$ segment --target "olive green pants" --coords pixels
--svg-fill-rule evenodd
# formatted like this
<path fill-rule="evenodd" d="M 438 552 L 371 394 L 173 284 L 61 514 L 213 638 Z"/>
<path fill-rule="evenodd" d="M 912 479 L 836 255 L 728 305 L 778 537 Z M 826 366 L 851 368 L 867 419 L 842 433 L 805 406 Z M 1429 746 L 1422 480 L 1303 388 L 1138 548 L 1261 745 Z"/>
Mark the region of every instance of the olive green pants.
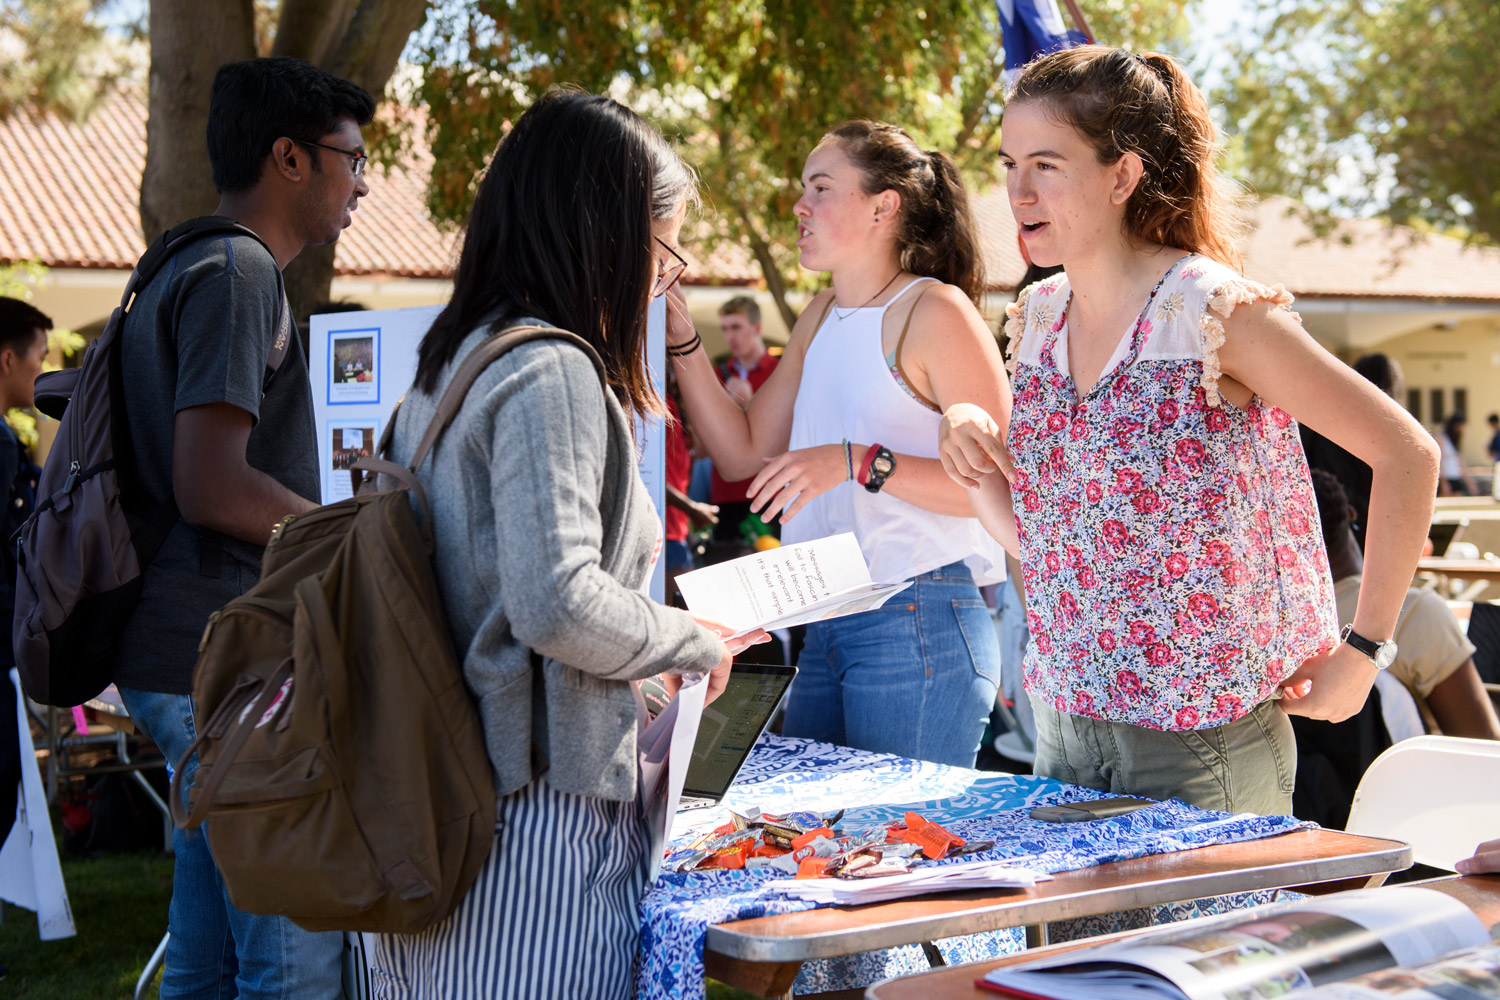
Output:
<path fill-rule="evenodd" d="M 1290 814 L 1296 768 L 1296 746 L 1291 724 L 1275 700 L 1266 700 L 1245 716 L 1224 726 L 1186 731 L 1163 731 L 1061 713 L 1033 695 L 1038 735 L 1035 773 L 1077 785 L 1156 799 L 1177 798 L 1201 808 L 1237 813 Z"/>

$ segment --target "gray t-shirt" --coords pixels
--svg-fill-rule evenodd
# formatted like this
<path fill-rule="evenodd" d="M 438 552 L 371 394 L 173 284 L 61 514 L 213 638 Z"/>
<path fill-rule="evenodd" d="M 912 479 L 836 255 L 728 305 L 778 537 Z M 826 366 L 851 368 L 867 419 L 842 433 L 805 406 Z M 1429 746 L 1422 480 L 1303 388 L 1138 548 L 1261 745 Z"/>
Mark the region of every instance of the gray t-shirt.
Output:
<path fill-rule="evenodd" d="M 296 336 L 263 399 L 262 389 L 281 299 L 281 284 L 275 260 L 259 242 L 247 236 L 218 236 L 198 240 L 179 250 L 139 294 L 122 332 L 122 365 L 126 413 L 142 488 L 161 501 L 171 496 L 175 416 L 177 411 L 223 401 L 247 411 L 255 421 L 246 450 L 247 463 L 301 496 L 316 501 L 320 493 L 315 430 L 306 354 Z M 140 602 L 123 633 L 113 675 L 120 686 L 158 692 L 190 693 L 198 645 L 209 614 L 258 583 L 263 547 L 202 530 L 178 520 L 146 573 Z"/>

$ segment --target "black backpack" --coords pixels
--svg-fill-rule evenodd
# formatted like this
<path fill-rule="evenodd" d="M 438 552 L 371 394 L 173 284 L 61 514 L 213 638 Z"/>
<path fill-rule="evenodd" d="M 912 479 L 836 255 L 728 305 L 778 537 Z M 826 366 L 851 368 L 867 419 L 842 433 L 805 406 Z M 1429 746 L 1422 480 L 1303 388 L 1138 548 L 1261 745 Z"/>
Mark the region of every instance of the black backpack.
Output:
<path fill-rule="evenodd" d="M 208 216 L 184 222 L 161 236 L 139 261 L 102 334 L 87 347 L 79 368 L 47 373 L 36 380 L 36 408 L 62 422 L 38 483 L 36 509 L 18 531 L 13 651 L 25 692 L 39 703 L 63 707 L 80 704 L 109 686 L 119 635 L 138 601 L 146 570 L 180 515 L 173 498 L 153 499 L 141 485 L 124 410 L 120 337 L 134 298 L 178 249 L 195 240 L 225 234 L 248 236 L 264 244 L 253 231 L 226 217 Z M 292 337 L 291 315 L 283 289 L 276 333 L 262 389 L 268 388 Z"/>

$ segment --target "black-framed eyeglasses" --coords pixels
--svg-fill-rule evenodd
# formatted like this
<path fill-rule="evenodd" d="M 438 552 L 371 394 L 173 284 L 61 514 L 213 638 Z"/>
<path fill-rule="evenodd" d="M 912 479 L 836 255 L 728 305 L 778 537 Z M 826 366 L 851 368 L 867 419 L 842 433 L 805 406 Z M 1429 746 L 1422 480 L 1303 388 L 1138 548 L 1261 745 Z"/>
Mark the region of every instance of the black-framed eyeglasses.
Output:
<path fill-rule="evenodd" d="M 687 261 L 675 250 L 658 237 L 652 237 L 676 260 L 671 265 L 665 265 L 658 259 L 656 279 L 651 292 L 651 298 L 656 298 L 665 293 L 680 280 L 688 266 Z"/>
<path fill-rule="evenodd" d="M 324 144 L 308 140 L 292 139 L 292 141 L 299 144 L 336 152 L 352 158 L 353 162 L 352 171 L 353 175 L 357 177 L 363 173 L 368 157 L 365 153 Z"/>

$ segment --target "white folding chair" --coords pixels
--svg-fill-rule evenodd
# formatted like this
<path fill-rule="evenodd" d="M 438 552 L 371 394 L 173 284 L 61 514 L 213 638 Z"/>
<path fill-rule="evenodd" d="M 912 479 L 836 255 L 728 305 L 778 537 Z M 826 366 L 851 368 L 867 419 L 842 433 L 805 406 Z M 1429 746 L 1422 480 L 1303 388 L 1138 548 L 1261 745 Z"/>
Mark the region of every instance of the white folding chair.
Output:
<path fill-rule="evenodd" d="M 1500 836 L 1500 742 L 1426 735 L 1399 742 L 1380 755 L 1368 768 L 1356 791 L 1346 829 L 1352 833 L 1402 840 L 1412 845 L 1415 862 L 1455 871 L 1456 861 L 1471 856 L 1478 843 Z"/>

